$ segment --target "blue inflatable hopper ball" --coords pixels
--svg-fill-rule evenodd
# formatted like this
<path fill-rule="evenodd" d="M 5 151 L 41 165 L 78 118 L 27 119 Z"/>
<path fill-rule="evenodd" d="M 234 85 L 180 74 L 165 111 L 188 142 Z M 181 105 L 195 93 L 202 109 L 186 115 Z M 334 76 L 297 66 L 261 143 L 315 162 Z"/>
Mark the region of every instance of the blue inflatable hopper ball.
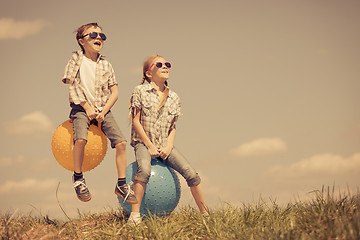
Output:
<path fill-rule="evenodd" d="M 155 159 L 151 159 L 151 173 L 149 181 L 146 185 L 145 191 L 140 208 L 140 212 L 142 216 L 148 217 L 149 215 L 166 216 L 168 215 L 175 209 L 179 202 L 181 194 L 181 187 L 179 179 L 175 171 L 166 165 L 163 160 Z M 137 162 L 133 162 L 127 166 L 126 175 L 126 179 L 127 183 L 134 180 L 136 175 L 137 169 Z M 126 213 L 130 215 L 132 205 L 126 202 L 120 197 L 118 197 L 118 201 L 122 206 Z"/>

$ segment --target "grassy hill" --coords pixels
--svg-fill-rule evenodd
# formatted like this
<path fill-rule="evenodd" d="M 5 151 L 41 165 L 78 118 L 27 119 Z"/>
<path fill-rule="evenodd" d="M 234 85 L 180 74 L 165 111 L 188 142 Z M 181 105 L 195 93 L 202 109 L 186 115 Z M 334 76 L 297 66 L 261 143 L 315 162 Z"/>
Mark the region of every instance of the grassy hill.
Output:
<path fill-rule="evenodd" d="M 281 208 L 276 202 L 266 202 L 261 200 L 253 204 L 244 204 L 241 208 L 225 204 L 222 209 L 209 209 L 210 214 L 208 218 L 204 218 L 194 209 L 190 207 L 184 207 L 166 217 L 159 218 L 155 216 L 144 220 L 142 224 L 134 228 L 126 226 L 127 215 L 120 209 L 104 212 L 100 214 L 79 214 L 79 218 L 66 221 L 62 221 L 45 217 L 20 216 L 16 217 L 9 213 L 0 215 L 0 233 L 1 239 L 360 239 L 360 195 L 340 194 L 335 194 L 333 189 L 328 188 L 320 191 L 314 191 L 314 198 L 309 201 L 289 203 Z"/>

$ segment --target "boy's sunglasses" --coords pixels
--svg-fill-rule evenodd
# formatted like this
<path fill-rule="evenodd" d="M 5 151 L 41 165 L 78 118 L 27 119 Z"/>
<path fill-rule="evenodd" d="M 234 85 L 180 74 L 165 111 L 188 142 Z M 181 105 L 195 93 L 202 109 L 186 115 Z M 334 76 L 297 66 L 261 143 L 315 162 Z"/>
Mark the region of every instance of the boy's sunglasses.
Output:
<path fill-rule="evenodd" d="M 157 68 L 161 68 L 163 65 L 163 63 L 166 67 L 170 69 L 172 66 L 170 62 L 164 62 L 166 63 L 159 62 L 155 62 L 157 63 L 153 63 L 148 69 L 148 72 L 152 67 L 154 64 Z"/>
<path fill-rule="evenodd" d="M 105 41 L 107 38 L 105 34 L 96 32 L 91 32 L 81 37 L 82 38 L 86 37 L 87 35 L 92 39 L 96 39 L 98 36 L 99 35 L 102 40 Z"/>

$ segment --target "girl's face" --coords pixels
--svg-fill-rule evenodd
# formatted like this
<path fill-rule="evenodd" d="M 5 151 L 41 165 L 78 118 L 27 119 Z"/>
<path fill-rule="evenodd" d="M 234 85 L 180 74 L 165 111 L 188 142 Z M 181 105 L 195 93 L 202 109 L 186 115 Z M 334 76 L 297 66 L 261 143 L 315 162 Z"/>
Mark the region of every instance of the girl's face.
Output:
<path fill-rule="evenodd" d="M 153 80 L 157 79 L 161 80 L 165 82 L 169 77 L 170 72 L 171 64 L 161 57 L 157 58 L 156 58 L 152 64 L 150 66 L 148 71 L 150 72 L 151 77 Z"/>

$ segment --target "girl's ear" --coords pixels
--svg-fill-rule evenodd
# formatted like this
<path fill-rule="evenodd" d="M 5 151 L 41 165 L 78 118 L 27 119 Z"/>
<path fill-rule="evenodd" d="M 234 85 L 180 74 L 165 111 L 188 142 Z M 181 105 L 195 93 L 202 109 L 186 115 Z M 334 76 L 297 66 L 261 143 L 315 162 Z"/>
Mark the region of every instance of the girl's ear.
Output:
<path fill-rule="evenodd" d="M 153 77 L 152 76 L 150 72 L 148 71 L 146 71 L 145 75 L 149 78 Z"/>

